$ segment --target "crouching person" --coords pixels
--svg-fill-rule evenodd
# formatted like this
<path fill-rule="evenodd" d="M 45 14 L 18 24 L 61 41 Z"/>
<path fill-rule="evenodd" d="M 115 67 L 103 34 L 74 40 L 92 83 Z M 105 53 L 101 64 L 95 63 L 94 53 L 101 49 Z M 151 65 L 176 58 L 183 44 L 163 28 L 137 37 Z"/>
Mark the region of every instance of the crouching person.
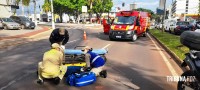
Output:
<path fill-rule="evenodd" d="M 107 71 L 105 70 L 103 70 L 105 64 L 105 60 L 100 56 L 97 54 L 92 52 L 92 49 L 88 46 L 85 47 L 81 50 L 83 51 L 85 55 L 86 67 L 85 66 L 84 71 L 90 71 L 90 69 L 92 73 L 93 72 L 97 75 L 95 76 L 100 76 L 106 78 L 107 76 Z"/>
<path fill-rule="evenodd" d="M 54 80 L 52 81 L 56 84 L 59 84 L 60 80 L 62 80 L 63 77 L 67 70 L 67 66 L 64 66 L 63 63 L 63 54 L 61 50 L 62 50 L 59 44 L 55 43 L 53 43 L 52 46 L 52 48 L 48 51 L 44 53 L 43 57 L 43 61 L 38 63 L 38 77 L 39 81 L 38 79 L 37 83 L 42 84 L 43 84 L 44 80 L 43 82 L 43 79 L 49 79 Z"/>

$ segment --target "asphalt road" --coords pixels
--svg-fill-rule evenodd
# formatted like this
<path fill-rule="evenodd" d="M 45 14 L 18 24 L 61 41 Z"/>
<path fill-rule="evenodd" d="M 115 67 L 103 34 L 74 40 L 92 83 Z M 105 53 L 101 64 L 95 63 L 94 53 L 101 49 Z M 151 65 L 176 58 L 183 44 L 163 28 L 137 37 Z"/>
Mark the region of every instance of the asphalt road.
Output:
<path fill-rule="evenodd" d="M 76 29 L 72 28 L 68 29 L 70 34 L 70 42 L 66 46 L 66 48 L 73 48 L 77 45 L 88 45 L 94 48 L 108 48 L 109 52 L 106 56 L 107 56 L 108 61 L 105 68 L 107 69 L 108 73 L 108 78 L 104 79 L 105 78 L 98 78 L 95 84 L 79 88 L 75 87 L 71 87 L 62 82 L 62 83 L 56 86 L 52 84 L 47 82 L 43 85 L 39 85 L 36 83 L 37 77 L 36 75 L 37 63 L 42 60 L 42 56 L 44 52 L 50 48 L 48 39 L 41 40 L 32 42 L 18 46 L 14 46 L 9 48 L 0 50 L 0 73 L 1 71 L 0 78 L 0 90 L 67 90 L 127 90 L 132 90 L 136 89 L 145 90 L 176 90 L 176 82 L 168 82 L 166 77 L 174 75 L 180 75 L 182 71 L 176 63 L 171 59 L 169 55 L 167 55 L 165 51 L 160 48 L 157 44 L 152 42 L 152 40 L 148 37 L 140 37 L 136 42 L 126 41 L 109 41 L 108 36 L 102 33 L 102 28 L 97 26 L 83 29 L 87 31 L 87 40 L 83 41 L 82 38 L 83 31 L 79 25 L 80 29 L 76 28 Z"/>

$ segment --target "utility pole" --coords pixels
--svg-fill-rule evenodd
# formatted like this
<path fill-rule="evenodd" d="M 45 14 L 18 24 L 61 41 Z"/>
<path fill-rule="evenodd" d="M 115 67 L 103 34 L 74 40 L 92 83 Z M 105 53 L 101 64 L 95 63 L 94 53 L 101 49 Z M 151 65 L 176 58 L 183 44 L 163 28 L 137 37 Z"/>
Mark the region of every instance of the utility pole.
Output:
<path fill-rule="evenodd" d="M 166 15 L 166 0 L 164 0 L 164 11 L 163 9 L 164 13 L 162 20 L 162 32 L 164 32 L 164 22 Z"/>
<path fill-rule="evenodd" d="M 52 21 L 51 19 L 52 23 L 52 29 L 55 29 L 54 17 L 54 13 L 53 10 L 54 12 L 53 7 L 53 0 L 51 0 L 51 11 Z"/>

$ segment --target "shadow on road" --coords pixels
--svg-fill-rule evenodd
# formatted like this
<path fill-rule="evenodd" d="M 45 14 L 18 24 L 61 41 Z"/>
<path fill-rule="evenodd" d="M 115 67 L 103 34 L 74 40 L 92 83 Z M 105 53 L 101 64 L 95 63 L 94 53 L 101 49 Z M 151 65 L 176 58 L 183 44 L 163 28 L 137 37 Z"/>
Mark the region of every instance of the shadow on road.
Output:
<path fill-rule="evenodd" d="M 115 71 L 109 70 L 108 69 L 108 74 L 109 76 L 112 72 L 113 75 L 117 75 L 117 74 L 129 80 L 130 80 L 131 83 L 138 86 L 139 88 L 140 86 L 140 90 L 174 90 L 175 87 L 172 86 L 173 83 L 168 83 L 166 77 L 167 76 L 162 76 L 148 75 L 144 75 L 143 71 L 144 72 L 156 73 L 156 71 L 146 68 L 141 67 L 135 64 L 130 63 L 129 65 L 123 65 L 122 63 L 116 62 L 109 62 L 109 61 L 113 61 L 109 59 L 107 66 L 114 70 Z M 120 78 L 118 78 L 119 80 L 117 81 L 120 81 Z M 140 72 L 141 71 L 143 72 Z"/>

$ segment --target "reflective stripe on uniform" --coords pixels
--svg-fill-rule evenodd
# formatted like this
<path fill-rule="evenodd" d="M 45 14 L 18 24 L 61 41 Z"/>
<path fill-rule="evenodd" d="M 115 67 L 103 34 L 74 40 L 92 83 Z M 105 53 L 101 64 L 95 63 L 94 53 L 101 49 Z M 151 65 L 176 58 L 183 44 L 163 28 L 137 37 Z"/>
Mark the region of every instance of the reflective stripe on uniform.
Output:
<path fill-rule="evenodd" d="M 91 63 L 93 63 L 101 56 L 96 56 L 92 61 Z"/>

